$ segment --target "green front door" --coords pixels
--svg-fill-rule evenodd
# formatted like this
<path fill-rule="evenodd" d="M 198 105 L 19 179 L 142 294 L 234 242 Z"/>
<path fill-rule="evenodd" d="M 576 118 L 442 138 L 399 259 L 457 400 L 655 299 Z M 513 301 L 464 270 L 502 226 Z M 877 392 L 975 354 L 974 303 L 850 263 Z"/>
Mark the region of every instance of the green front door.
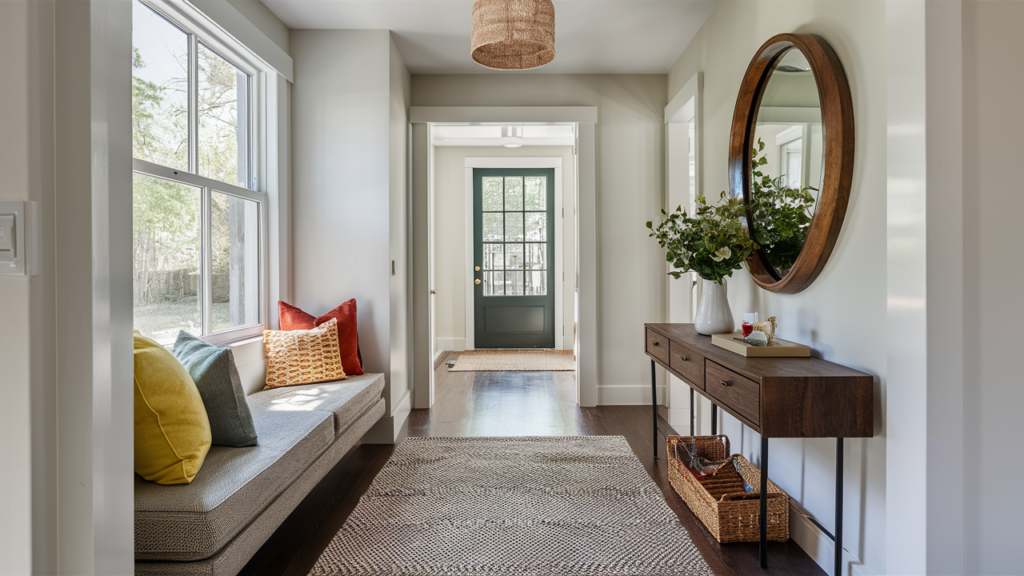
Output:
<path fill-rule="evenodd" d="M 554 223 L 554 169 L 474 169 L 474 252 L 475 348 L 554 348 L 555 288 L 554 264 L 555 246 Z"/>

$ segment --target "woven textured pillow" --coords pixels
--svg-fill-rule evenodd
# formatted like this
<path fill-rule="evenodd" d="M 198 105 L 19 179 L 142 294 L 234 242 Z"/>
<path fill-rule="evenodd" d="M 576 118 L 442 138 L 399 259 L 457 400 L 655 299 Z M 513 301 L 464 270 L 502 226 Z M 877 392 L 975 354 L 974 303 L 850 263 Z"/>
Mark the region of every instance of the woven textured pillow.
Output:
<path fill-rule="evenodd" d="M 342 380 L 346 378 L 340 356 L 337 331 L 337 321 L 333 319 L 311 330 L 274 331 L 264 331 L 264 343 L 267 360 L 267 374 L 265 390 L 287 386 Z"/>

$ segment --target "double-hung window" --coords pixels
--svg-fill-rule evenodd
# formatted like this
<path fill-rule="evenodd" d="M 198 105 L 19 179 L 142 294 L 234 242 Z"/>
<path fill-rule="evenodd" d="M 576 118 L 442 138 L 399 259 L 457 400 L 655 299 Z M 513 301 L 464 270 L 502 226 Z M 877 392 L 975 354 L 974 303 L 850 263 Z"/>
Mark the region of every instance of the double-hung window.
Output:
<path fill-rule="evenodd" d="M 215 39 L 204 36 L 175 14 L 171 3 L 133 0 L 132 98 L 133 142 L 133 261 L 134 323 L 137 330 L 165 345 L 173 344 L 180 329 L 213 341 L 221 342 L 258 334 L 266 323 L 266 195 L 257 191 L 257 140 L 254 135 L 258 71 L 243 64 L 244 58 Z"/>

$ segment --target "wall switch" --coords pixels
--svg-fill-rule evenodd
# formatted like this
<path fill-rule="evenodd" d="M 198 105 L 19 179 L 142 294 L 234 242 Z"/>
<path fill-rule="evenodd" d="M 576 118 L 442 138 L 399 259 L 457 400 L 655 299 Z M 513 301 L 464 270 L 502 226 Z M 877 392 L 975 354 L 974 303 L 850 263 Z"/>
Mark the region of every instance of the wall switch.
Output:
<path fill-rule="evenodd" d="M 10 214 L 0 214 L 0 252 L 10 252 L 14 251 L 15 219 L 14 215 Z"/>
<path fill-rule="evenodd" d="M 25 231 L 27 223 L 27 202 L 0 202 L 0 275 L 23 275 L 27 274 L 26 263 L 27 249 Z"/>

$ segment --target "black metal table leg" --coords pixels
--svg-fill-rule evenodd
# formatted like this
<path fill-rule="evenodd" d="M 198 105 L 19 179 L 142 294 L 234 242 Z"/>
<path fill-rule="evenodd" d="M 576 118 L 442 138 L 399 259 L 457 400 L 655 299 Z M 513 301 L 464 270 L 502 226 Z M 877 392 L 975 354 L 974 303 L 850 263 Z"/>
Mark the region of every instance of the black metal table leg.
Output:
<path fill-rule="evenodd" d="M 762 437 L 761 442 L 761 464 L 760 489 L 760 542 L 759 546 L 760 564 L 763 569 L 767 569 L 768 565 L 767 558 L 767 537 L 768 515 L 767 505 L 768 491 L 768 438 Z"/>
<path fill-rule="evenodd" d="M 712 403 L 711 424 L 711 435 L 717 435 L 718 431 L 717 420 L 717 416 L 718 408 L 716 404 Z"/>
<path fill-rule="evenodd" d="M 694 410 L 695 406 L 695 393 L 693 388 L 690 388 L 690 436 L 695 436 L 695 414 Z"/>
<path fill-rule="evenodd" d="M 837 438 L 836 467 L 836 474 L 835 531 L 834 546 L 835 544 L 834 559 L 834 569 L 833 576 L 841 576 L 842 559 L 843 505 L 843 480 L 844 438 Z"/>
<path fill-rule="evenodd" d="M 658 459 L 658 415 L 658 408 L 656 390 L 656 363 L 652 358 L 651 363 L 652 404 L 653 416 L 653 449 L 654 459 Z"/>

